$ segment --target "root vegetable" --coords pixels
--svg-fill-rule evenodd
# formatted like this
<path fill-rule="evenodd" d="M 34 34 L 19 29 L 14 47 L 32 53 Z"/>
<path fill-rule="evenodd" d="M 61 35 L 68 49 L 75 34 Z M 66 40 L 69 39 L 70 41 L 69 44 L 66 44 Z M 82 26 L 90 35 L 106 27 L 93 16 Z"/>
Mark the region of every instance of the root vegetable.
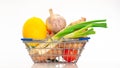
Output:
<path fill-rule="evenodd" d="M 49 9 L 50 17 L 48 17 L 46 21 L 47 29 L 53 31 L 55 33 L 56 33 L 63 29 L 64 27 L 65 29 L 66 24 L 66 20 L 61 16 L 57 14 L 53 14 L 53 13 L 52 9 Z"/>
<path fill-rule="evenodd" d="M 31 58 L 32 58 L 34 62 L 44 62 L 48 59 L 47 58 L 46 56 L 31 56 Z"/>
<path fill-rule="evenodd" d="M 78 20 L 71 23 L 70 25 L 73 25 L 79 23 L 87 21 L 86 20 L 86 18 L 82 17 L 80 17 L 82 18 Z"/>

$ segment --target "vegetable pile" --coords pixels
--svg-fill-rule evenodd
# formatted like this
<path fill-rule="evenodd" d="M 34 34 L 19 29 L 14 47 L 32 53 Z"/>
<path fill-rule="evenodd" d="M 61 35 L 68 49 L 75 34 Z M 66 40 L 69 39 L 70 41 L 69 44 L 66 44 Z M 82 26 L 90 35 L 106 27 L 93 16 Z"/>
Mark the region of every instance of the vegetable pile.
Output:
<path fill-rule="evenodd" d="M 66 45 L 63 45 L 64 39 L 76 39 L 88 37 L 89 35 L 94 34 L 96 33 L 94 29 L 94 27 L 98 27 L 107 28 L 106 19 L 100 20 L 98 20 L 86 21 L 86 18 L 83 18 L 83 17 L 80 19 L 71 23 L 67 26 L 66 25 L 66 20 L 61 16 L 57 14 L 53 14 L 53 12 L 51 8 L 49 11 L 50 12 L 50 16 L 46 19 L 46 25 L 42 20 L 42 19 L 34 17 L 29 19 L 30 20 L 26 21 L 23 27 L 23 37 L 26 38 L 30 38 L 34 40 L 45 40 L 45 42 L 43 43 L 34 42 L 30 43 L 32 42 L 26 44 L 27 47 L 30 48 L 29 51 L 30 55 L 35 55 L 31 57 L 34 61 L 38 61 L 37 60 L 41 62 L 42 61 L 46 61 L 50 60 L 53 61 L 57 61 L 55 57 L 62 56 L 63 59 L 67 62 L 71 62 L 75 61 L 78 57 L 77 56 L 79 52 L 78 49 L 84 45 L 80 43 L 75 42 L 77 43 L 66 43 Z M 56 41 L 58 41 L 55 43 L 51 43 L 55 41 Z M 49 54 L 50 54 L 49 56 L 45 56 Z M 38 55 L 40 56 L 35 56 Z M 56 56 L 53 56 L 54 55 Z"/>

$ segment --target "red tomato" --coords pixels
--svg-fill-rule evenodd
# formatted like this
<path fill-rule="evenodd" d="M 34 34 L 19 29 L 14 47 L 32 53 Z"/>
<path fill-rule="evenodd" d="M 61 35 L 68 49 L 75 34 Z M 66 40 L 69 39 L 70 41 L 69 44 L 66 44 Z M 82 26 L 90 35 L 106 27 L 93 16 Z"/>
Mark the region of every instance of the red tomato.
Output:
<path fill-rule="evenodd" d="M 64 51 L 63 49 L 63 56 L 62 56 L 64 59 L 65 60 L 68 62 L 71 62 L 77 59 L 78 50 L 69 49 L 65 49 Z"/>
<path fill-rule="evenodd" d="M 51 30 L 47 29 L 49 35 L 50 34 L 53 32 Z"/>
<path fill-rule="evenodd" d="M 51 30 L 47 29 L 47 32 L 49 36 L 53 36 L 54 34 Z"/>

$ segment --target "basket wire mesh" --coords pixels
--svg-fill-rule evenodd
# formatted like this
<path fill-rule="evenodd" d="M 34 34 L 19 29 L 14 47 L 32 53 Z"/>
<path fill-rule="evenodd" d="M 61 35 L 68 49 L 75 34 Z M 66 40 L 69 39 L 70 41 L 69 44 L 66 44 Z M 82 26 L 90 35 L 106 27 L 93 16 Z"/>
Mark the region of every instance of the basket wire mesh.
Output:
<path fill-rule="evenodd" d="M 35 63 L 67 63 L 69 62 L 67 61 L 62 57 L 66 57 L 68 61 L 69 59 L 70 61 L 71 57 L 70 59 L 69 56 L 76 57 L 75 59 L 70 62 L 71 63 L 76 63 L 78 60 L 83 50 L 85 45 L 89 38 L 85 39 L 84 38 L 80 39 L 63 39 L 62 42 L 57 41 L 57 40 L 51 42 L 47 42 L 47 40 L 38 40 L 26 39 L 22 39 L 23 43 L 25 43 L 27 49 L 30 56 L 34 62 Z M 67 55 L 64 53 L 67 48 L 68 51 L 71 50 L 74 52 L 77 52 L 77 54 L 70 54 L 70 53 L 69 51 Z M 42 44 L 49 44 L 49 46 L 43 48 L 43 47 L 36 48 L 35 46 L 40 46 Z M 55 47 L 52 46 L 55 45 Z"/>

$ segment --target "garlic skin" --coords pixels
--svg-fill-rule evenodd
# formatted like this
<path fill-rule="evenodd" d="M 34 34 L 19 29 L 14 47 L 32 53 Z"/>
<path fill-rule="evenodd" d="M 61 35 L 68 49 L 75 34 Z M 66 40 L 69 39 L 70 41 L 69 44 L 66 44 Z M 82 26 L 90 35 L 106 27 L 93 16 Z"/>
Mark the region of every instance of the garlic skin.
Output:
<path fill-rule="evenodd" d="M 47 18 L 46 23 L 47 29 L 50 30 L 55 33 L 59 32 L 61 30 L 66 27 L 66 20 L 61 16 L 57 14 L 53 14 L 53 13 L 52 9 L 49 10 L 50 16 Z"/>

